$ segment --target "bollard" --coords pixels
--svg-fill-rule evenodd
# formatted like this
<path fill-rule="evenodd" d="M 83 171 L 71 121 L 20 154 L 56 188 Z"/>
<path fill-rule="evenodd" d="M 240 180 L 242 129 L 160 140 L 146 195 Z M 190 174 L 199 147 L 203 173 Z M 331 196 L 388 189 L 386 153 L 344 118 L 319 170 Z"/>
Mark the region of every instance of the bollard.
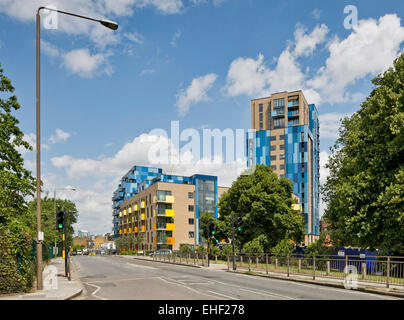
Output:
<path fill-rule="evenodd" d="M 259 264 L 259 259 L 257 255 L 256 260 L 256 267 L 258 270 Z"/>
<path fill-rule="evenodd" d="M 278 258 L 275 258 L 275 271 L 278 267 Z"/>
<path fill-rule="evenodd" d="M 386 288 L 389 288 L 390 280 L 389 282 L 390 278 L 389 280 L 390 276 L 390 257 L 387 257 L 387 263 L 386 278 Z"/>
<path fill-rule="evenodd" d="M 301 273 L 301 258 L 299 258 L 298 261 L 298 273 Z"/>
<path fill-rule="evenodd" d="M 367 272 L 366 267 L 366 263 L 364 262 L 363 261 L 361 265 L 362 273 L 362 280 L 365 280 L 366 276 L 366 270 Z"/>
<path fill-rule="evenodd" d="M 181 252 L 179 257 L 180 261 L 180 265 L 182 262 L 182 254 Z"/>
<path fill-rule="evenodd" d="M 315 280 L 316 266 L 315 267 L 316 262 L 315 255 L 313 257 L 313 280 Z"/>
<path fill-rule="evenodd" d="M 287 275 L 289 278 L 290 274 L 290 258 L 288 253 L 287 255 Z"/>
<path fill-rule="evenodd" d="M 193 253 L 194 265 L 196 264 L 195 257 L 195 252 Z"/>
<path fill-rule="evenodd" d="M 330 275 L 330 261 L 327 261 L 327 273 L 325 274 Z"/>
<path fill-rule="evenodd" d="M 227 258 L 228 270 L 229 272 L 230 269 L 230 257 L 228 254 Z"/>
<path fill-rule="evenodd" d="M 266 256 L 266 273 L 268 276 L 268 254 L 264 255 Z"/>
<path fill-rule="evenodd" d="M 249 273 L 251 271 L 251 267 L 250 266 L 251 262 L 251 258 L 252 257 L 248 256 L 248 267 Z"/>
<path fill-rule="evenodd" d="M 215 257 L 215 262 L 217 265 L 217 254 Z"/>
<path fill-rule="evenodd" d="M 240 269 L 242 266 L 243 260 L 243 256 L 240 256 Z"/>

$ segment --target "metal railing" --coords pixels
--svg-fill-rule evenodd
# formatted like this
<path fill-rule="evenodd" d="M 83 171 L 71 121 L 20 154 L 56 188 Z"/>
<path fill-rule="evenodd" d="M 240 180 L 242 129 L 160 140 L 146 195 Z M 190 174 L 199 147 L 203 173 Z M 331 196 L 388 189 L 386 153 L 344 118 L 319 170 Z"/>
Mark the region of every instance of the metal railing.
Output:
<path fill-rule="evenodd" d="M 263 254 L 253 255 L 243 254 L 235 256 L 235 265 L 237 269 L 252 271 L 262 272 L 266 274 L 273 273 L 282 274 L 288 276 L 295 275 L 306 276 L 312 280 L 327 279 L 346 280 L 348 276 L 354 276 L 358 283 L 373 283 L 384 284 L 388 289 L 391 285 L 404 286 L 404 257 L 398 256 L 367 256 L 364 258 L 359 256 L 303 255 L 297 255 L 277 256 L 269 254 Z M 156 254 L 152 256 L 153 260 L 187 265 L 208 266 L 208 257 L 206 253 L 202 254 L 197 252 L 184 253 L 177 252 L 169 254 Z M 233 269 L 233 261 L 232 256 L 222 256 L 210 256 L 210 263 L 227 265 L 229 271 Z"/>
<path fill-rule="evenodd" d="M 348 275 L 355 277 L 359 284 L 361 282 L 378 283 L 385 284 L 387 288 L 392 285 L 404 286 L 404 257 L 390 256 L 373 256 L 362 258 L 358 256 L 335 256 L 313 255 L 299 255 L 277 256 L 269 254 L 261 254 L 259 255 L 241 255 L 235 257 L 237 267 L 241 269 L 246 269 L 249 271 L 265 271 L 267 275 L 269 272 L 282 273 L 288 276 L 293 275 L 305 275 L 315 280 L 318 278 L 325 278 L 345 280 Z M 229 256 L 230 266 L 233 259 Z"/>

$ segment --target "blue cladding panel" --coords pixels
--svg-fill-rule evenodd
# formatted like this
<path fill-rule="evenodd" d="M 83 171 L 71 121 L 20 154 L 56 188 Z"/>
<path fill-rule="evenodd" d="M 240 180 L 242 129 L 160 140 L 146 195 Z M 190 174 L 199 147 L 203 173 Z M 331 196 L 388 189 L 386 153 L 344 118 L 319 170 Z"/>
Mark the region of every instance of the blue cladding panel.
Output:
<path fill-rule="evenodd" d="M 306 232 L 309 232 L 308 219 L 309 205 L 311 205 L 312 219 L 312 234 L 319 235 L 320 231 L 319 206 L 319 127 L 318 114 L 315 106 L 312 103 L 309 107 L 309 125 L 292 126 L 285 128 L 285 177 L 289 178 L 293 184 L 293 193 L 302 199 L 302 195 L 304 192 L 304 203 L 301 202 L 303 209 L 304 217 L 306 224 Z M 270 165 L 270 130 L 262 130 L 264 131 L 248 132 L 246 136 L 247 144 L 246 148 L 247 160 L 247 167 L 257 164 L 261 164 Z M 308 142 L 309 136 L 313 142 L 311 158 L 312 158 L 312 170 L 311 174 L 312 178 L 312 191 L 308 189 L 308 161 L 309 157 L 308 150 Z M 313 200 L 311 204 L 308 203 L 308 198 L 309 190 Z M 301 178 L 304 171 L 304 180 Z M 302 162 L 302 152 L 304 153 Z M 304 184 L 304 191 L 302 187 Z"/>

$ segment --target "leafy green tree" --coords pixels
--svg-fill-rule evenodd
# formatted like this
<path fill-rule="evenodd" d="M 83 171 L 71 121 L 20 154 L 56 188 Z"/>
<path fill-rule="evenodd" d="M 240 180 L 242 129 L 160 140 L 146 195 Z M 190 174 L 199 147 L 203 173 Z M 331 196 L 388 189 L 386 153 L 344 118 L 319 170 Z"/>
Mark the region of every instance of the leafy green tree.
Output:
<path fill-rule="evenodd" d="M 264 247 L 267 240 L 265 235 L 261 234 L 263 235 L 261 235 L 246 243 L 243 247 L 243 252 L 247 254 L 253 255 L 262 254 L 264 253 Z"/>
<path fill-rule="evenodd" d="M 337 249 L 333 247 L 329 247 L 325 246 L 325 241 L 326 237 L 328 234 L 328 232 L 322 232 L 318 240 L 308 245 L 304 251 L 306 256 L 321 255 L 332 255 L 336 254 Z"/>
<path fill-rule="evenodd" d="M 215 220 L 212 213 L 206 212 L 202 214 L 201 214 L 199 218 L 199 229 L 202 234 L 203 240 L 203 242 L 207 240 L 209 236 L 209 231 L 208 226 L 210 221 L 214 221 Z"/>
<path fill-rule="evenodd" d="M 21 152 L 25 150 L 32 150 L 28 143 L 23 140 L 24 136 L 18 125 L 20 121 L 11 113 L 20 108 L 16 95 L 11 95 L 14 91 L 11 81 L 5 76 L 0 63 L 0 293 L 24 291 L 30 290 L 35 273 L 34 260 L 31 255 L 32 249 L 32 235 L 31 230 L 33 226 L 26 223 L 29 218 L 26 198 L 33 195 L 35 188 L 35 182 L 30 172 L 24 168 L 24 162 Z"/>
<path fill-rule="evenodd" d="M 226 260 L 228 256 L 232 257 L 233 252 L 232 249 L 232 245 L 228 244 L 230 245 L 225 245 L 222 250 L 221 253 L 221 259 Z"/>
<path fill-rule="evenodd" d="M 181 255 L 185 256 L 183 257 L 187 256 L 192 253 L 192 251 L 190 247 L 190 246 L 185 244 L 186 245 L 182 245 L 180 248 L 180 251 Z"/>
<path fill-rule="evenodd" d="M 325 214 L 325 219 L 330 225 L 329 229 L 333 243 L 337 245 L 348 245 L 374 249 L 383 249 L 400 252 L 404 251 L 404 147 L 404 56 L 402 55 L 394 61 L 394 66 L 372 80 L 375 87 L 368 98 L 361 104 L 361 108 L 351 116 L 343 119 L 339 132 L 339 138 L 331 149 L 332 154 L 326 167 L 330 169 L 330 174 L 322 190 L 327 207 Z"/>
<path fill-rule="evenodd" d="M 241 232 L 236 232 L 236 240 L 242 245 L 252 240 L 261 235 L 265 235 L 266 239 L 264 250 L 267 251 L 281 240 L 287 238 L 299 243 L 303 240 L 304 231 L 304 221 L 303 216 L 294 212 L 291 208 L 293 202 L 292 195 L 292 185 L 289 179 L 285 178 L 279 178 L 270 167 L 263 165 L 257 165 L 255 170 L 252 174 L 239 176 L 232 186 L 221 198 L 218 205 L 220 214 L 219 219 L 227 224 L 227 230 L 224 234 L 231 236 L 231 214 L 234 213 L 236 218 L 241 216 L 243 223 L 243 227 Z"/>
<path fill-rule="evenodd" d="M 289 239 L 283 239 L 274 247 L 272 248 L 270 252 L 274 255 L 279 257 L 283 257 L 289 255 L 287 254 L 291 255 L 293 253 L 295 246 Z"/>

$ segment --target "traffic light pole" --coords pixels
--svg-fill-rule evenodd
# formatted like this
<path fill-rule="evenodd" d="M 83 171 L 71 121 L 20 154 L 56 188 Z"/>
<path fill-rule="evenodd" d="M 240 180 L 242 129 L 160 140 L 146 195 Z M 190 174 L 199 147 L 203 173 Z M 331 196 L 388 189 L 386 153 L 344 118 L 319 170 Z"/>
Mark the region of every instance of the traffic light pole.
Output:
<path fill-rule="evenodd" d="M 234 222 L 234 214 L 232 211 L 232 252 L 233 270 L 236 270 L 235 255 L 234 236 L 234 231 L 235 227 Z"/>
<path fill-rule="evenodd" d="M 65 275 L 67 278 L 68 274 L 67 257 L 68 254 L 67 249 L 66 229 L 66 224 L 67 226 L 66 219 L 67 215 L 66 210 L 64 207 L 64 218 L 63 235 L 64 245 L 64 249 L 63 253 L 65 261 Z"/>

